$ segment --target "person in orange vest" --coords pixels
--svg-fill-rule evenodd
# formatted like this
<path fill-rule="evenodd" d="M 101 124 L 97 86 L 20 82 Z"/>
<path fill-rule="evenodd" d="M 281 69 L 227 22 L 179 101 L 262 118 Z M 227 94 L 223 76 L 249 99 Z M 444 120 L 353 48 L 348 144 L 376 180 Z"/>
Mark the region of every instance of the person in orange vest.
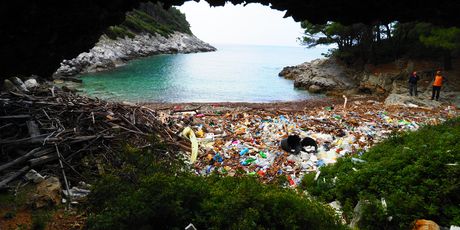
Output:
<path fill-rule="evenodd" d="M 439 96 L 443 80 L 443 78 L 441 74 L 441 71 L 437 71 L 435 77 L 434 81 L 432 87 L 433 85 L 432 95 L 431 99 L 432 101 L 435 97 L 436 95 L 436 101 L 440 100 L 439 99 Z"/>

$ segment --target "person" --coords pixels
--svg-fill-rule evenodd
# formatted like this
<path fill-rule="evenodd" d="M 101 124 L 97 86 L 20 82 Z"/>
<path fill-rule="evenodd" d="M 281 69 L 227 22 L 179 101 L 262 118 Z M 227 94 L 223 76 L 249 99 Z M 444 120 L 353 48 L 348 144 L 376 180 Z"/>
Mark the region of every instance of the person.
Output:
<path fill-rule="evenodd" d="M 410 74 L 409 79 L 409 90 L 410 96 L 414 96 L 413 95 L 417 96 L 417 83 L 419 79 L 419 78 L 416 71 L 414 71 Z"/>
<path fill-rule="evenodd" d="M 439 100 L 439 96 L 441 88 L 443 82 L 443 78 L 441 74 L 441 71 L 437 71 L 435 76 L 434 81 L 432 85 L 433 87 L 431 100 L 432 100 L 436 98 L 436 102 L 437 101 Z"/>

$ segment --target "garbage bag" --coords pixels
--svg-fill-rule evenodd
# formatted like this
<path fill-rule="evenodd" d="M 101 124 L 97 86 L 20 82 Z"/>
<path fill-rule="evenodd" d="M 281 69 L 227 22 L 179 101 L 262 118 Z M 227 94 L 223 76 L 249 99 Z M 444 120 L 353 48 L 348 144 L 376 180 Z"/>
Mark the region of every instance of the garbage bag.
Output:
<path fill-rule="evenodd" d="M 281 148 L 286 151 L 286 152 L 295 154 L 299 154 L 301 150 L 301 138 L 297 135 L 291 135 L 286 138 L 282 140 L 281 141 Z"/>

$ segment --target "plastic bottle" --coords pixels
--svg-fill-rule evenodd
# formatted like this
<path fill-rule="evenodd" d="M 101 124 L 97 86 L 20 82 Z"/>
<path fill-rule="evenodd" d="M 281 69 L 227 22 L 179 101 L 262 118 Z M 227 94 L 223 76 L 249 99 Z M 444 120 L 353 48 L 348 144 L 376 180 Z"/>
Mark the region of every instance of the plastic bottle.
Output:
<path fill-rule="evenodd" d="M 241 150 L 239 154 L 241 155 L 239 156 L 242 156 L 250 151 L 249 150 L 248 148 L 243 148 L 245 149 Z"/>
<path fill-rule="evenodd" d="M 262 151 L 260 151 L 259 154 L 262 158 L 267 158 L 267 155 Z"/>

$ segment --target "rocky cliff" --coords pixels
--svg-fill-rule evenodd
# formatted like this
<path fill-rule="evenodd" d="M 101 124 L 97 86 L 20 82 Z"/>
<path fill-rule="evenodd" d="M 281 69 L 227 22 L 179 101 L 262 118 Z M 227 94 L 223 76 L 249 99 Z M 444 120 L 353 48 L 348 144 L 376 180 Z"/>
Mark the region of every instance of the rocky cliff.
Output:
<path fill-rule="evenodd" d="M 200 40 L 192 34 L 189 28 L 190 26 L 185 17 L 179 10 L 172 8 L 165 10 L 160 3 L 143 3 L 136 9 L 127 13 L 125 21 L 118 25 L 107 28 L 105 34 L 101 36 L 98 43 L 91 49 L 87 52 L 82 53 L 70 60 L 63 60 L 57 70 L 53 75 L 56 78 L 77 75 L 75 74 L 101 71 L 117 67 L 132 59 L 157 54 L 204 52 L 215 51 L 216 49 L 210 45 Z"/>
<path fill-rule="evenodd" d="M 132 38 L 127 37 L 123 38 L 118 38 L 114 40 L 110 39 L 106 36 L 102 36 L 99 42 L 88 52 L 82 53 L 75 58 L 68 60 L 63 60 L 60 66 L 55 73 L 53 77 L 70 76 L 82 73 L 94 72 L 106 70 L 122 65 L 127 61 L 136 58 L 157 54 L 204 52 L 215 51 L 216 49 L 210 45 L 200 40 L 193 35 L 179 32 L 176 32 L 168 37 L 159 35 L 143 34 L 137 35 Z"/>

